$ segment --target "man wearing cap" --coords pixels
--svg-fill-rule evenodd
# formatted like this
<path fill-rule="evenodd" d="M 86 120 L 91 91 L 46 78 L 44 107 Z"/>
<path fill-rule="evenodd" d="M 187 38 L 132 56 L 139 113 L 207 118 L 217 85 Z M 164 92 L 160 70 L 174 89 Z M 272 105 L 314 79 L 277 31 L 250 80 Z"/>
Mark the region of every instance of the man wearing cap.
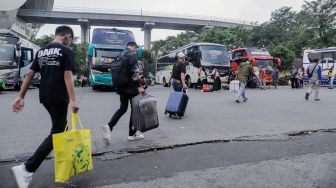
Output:
<path fill-rule="evenodd" d="M 185 62 L 185 57 L 184 53 L 180 52 L 177 56 L 178 58 L 178 62 L 174 64 L 172 72 L 172 76 L 171 77 L 172 83 L 174 90 L 175 91 L 179 92 L 187 88 L 187 86 L 185 82 L 186 67 Z"/>
<path fill-rule="evenodd" d="M 121 53 L 121 57 L 123 57 L 123 63 L 128 63 L 127 69 L 130 82 L 129 84 L 121 87 L 116 88 L 117 92 L 120 96 L 120 107 L 114 114 L 108 124 L 107 124 L 102 127 L 103 135 L 103 140 L 105 144 L 109 145 L 110 143 L 111 132 L 121 117 L 127 112 L 128 106 L 129 101 L 132 105 L 131 99 L 140 93 L 144 93 L 145 91 L 141 86 L 140 80 L 136 79 L 133 79 L 135 74 L 134 69 L 137 65 L 138 61 L 137 50 L 137 44 L 134 42 L 129 42 L 126 49 Z M 145 137 L 141 132 L 136 130 L 132 123 L 132 112 L 129 123 L 129 135 L 128 140 L 131 141 L 142 139 Z M 132 111 L 132 106 L 131 109 Z"/>

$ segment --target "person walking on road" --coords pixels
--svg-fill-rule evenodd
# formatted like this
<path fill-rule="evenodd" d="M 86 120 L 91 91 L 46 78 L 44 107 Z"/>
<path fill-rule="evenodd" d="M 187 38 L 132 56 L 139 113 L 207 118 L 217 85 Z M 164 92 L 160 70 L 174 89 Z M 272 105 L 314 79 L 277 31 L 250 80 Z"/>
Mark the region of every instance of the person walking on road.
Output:
<path fill-rule="evenodd" d="M 129 80 L 129 84 L 121 86 L 116 88 L 118 93 L 120 97 L 120 107 L 114 114 L 108 124 L 107 124 L 102 127 L 103 135 L 103 140 L 106 145 L 110 145 L 111 133 L 119 120 L 127 111 L 129 102 L 132 106 L 132 98 L 140 93 L 144 93 L 145 91 L 143 87 L 141 87 L 140 79 L 134 79 L 137 73 L 133 71 L 137 67 L 138 59 L 136 49 L 137 51 L 137 44 L 134 42 L 129 42 L 126 49 L 121 53 L 123 63 L 127 63 L 127 72 L 126 79 Z M 129 124 L 129 133 L 128 140 L 131 141 L 142 139 L 144 139 L 144 135 L 133 126 L 132 119 L 132 111 L 131 114 Z M 131 105 L 131 111 L 133 110 Z"/>
<path fill-rule="evenodd" d="M 272 81 L 273 85 L 275 88 L 276 90 L 279 82 L 279 70 L 277 66 L 275 66 L 272 73 Z"/>
<path fill-rule="evenodd" d="M 199 85 L 202 89 L 202 83 L 201 79 L 202 69 L 200 66 L 197 71 L 197 75 L 198 77 L 197 82 L 194 87 L 195 91 L 198 87 Z"/>
<path fill-rule="evenodd" d="M 52 124 L 51 132 L 27 161 L 21 165 L 12 167 L 12 171 L 19 188 L 27 188 L 32 180 L 32 175 L 39 167 L 44 160 L 53 149 L 52 136 L 54 134 L 64 132 L 67 122 L 67 113 L 69 101 L 73 113 L 77 113 L 79 109 L 74 91 L 73 74 L 76 69 L 74 53 L 68 46 L 74 37 L 72 28 L 65 26 L 60 26 L 56 28 L 54 40 L 52 42 L 44 46 L 38 51 L 30 69 L 26 75 L 17 98 L 14 101 L 12 105 L 12 110 L 17 113 L 22 111 L 24 107 L 24 99 L 30 83 L 36 72 L 40 72 L 41 76 L 39 95 L 40 101 L 49 113 L 51 118 Z"/>
<path fill-rule="evenodd" d="M 292 89 L 294 89 L 298 88 L 298 84 L 297 80 L 298 70 L 296 67 L 297 66 L 293 66 L 291 70 L 291 85 Z"/>
<path fill-rule="evenodd" d="M 262 66 L 261 68 L 260 75 L 261 83 L 262 85 L 262 89 L 266 89 L 266 80 L 267 76 L 266 72 L 266 68 Z"/>
<path fill-rule="evenodd" d="M 213 79 L 214 79 L 213 86 L 213 91 L 215 92 L 221 89 L 221 85 L 220 74 L 217 68 L 214 68 L 210 74 Z"/>
<path fill-rule="evenodd" d="M 303 68 L 299 68 L 301 69 L 298 69 L 298 73 L 297 78 L 298 82 L 297 80 L 298 84 L 298 88 L 302 89 L 303 87 L 303 81 L 304 73 Z"/>
<path fill-rule="evenodd" d="M 333 66 L 329 69 L 328 73 L 329 83 L 329 88 L 327 89 L 333 89 L 333 82 L 334 78 L 333 80 L 334 75 L 333 70 L 334 70 L 334 66 Z"/>
<path fill-rule="evenodd" d="M 175 91 L 179 92 L 183 91 L 188 88 L 187 87 L 185 79 L 186 69 L 185 57 L 184 53 L 180 52 L 177 56 L 178 56 L 178 62 L 174 64 L 173 68 L 172 73 L 171 79 L 174 90 Z"/>
<path fill-rule="evenodd" d="M 244 63 L 241 63 L 238 68 L 238 80 L 240 81 L 240 85 L 238 93 L 235 101 L 236 103 L 240 103 L 240 99 L 242 98 L 243 102 L 245 102 L 249 99 L 247 97 L 246 99 L 245 93 L 247 82 L 249 78 L 249 76 L 254 74 L 253 71 L 253 69 L 250 63 L 252 61 L 248 61 Z"/>
<path fill-rule="evenodd" d="M 318 59 L 314 59 L 310 65 L 308 66 L 307 71 L 308 77 L 310 78 L 309 83 L 309 88 L 307 92 L 306 91 L 305 99 L 308 100 L 312 92 L 315 91 L 315 101 L 320 101 L 320 99 L 318 97 L 319 91 L 320 81 L 322 77 L 322 69 L 318 62 Z"/>

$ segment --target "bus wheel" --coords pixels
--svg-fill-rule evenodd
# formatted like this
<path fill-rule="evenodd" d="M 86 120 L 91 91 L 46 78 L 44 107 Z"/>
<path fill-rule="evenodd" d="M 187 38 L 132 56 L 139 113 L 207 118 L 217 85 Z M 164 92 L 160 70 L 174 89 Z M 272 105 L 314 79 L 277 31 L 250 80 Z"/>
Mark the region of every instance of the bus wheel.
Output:
<path fill-rule="evenodd" d="M 92 89 L 94 90 L 98 90 L 99 87 L 96 85 L 92 85 Z"/>
<path fill-rule="evenodd" d="M 168 85 L 166 81 L 166 78 L 163 78 L 163 87 L 168 87 Z"/>
<path fill-rule="evenodd" d="M 187 75 L 186 81 L 187 83 L 185 84 L 189 87 L 187 88 L 192 88 L 192 86 L 193 86 L 191 82 L 191 78 L 188 76 Z"/>

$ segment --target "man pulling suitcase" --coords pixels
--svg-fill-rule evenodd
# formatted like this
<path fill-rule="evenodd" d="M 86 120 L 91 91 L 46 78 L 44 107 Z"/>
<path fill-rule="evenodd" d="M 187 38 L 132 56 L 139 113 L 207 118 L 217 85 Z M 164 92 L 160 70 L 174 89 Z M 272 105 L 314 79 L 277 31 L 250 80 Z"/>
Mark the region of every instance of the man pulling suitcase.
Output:
<path fill-rule="evenodd" d="M 185 55 L 181 52 L 179 53 L 178 54 L 178 63 L 174 64 L 172 76 L 171 81 L 172 79 L 172 83 L 174 90 L 170 95 L 166 106 L 165 114 L 167 114 L 168 113 L 170 117 L 177 117 L 181 119 L 184 115 L 187 105 L 189 98 L 186 94 L 185 88 L 187 90 L 187 86 L 185 82 L 185 75 L 186 71 L 185 60 Z"/>

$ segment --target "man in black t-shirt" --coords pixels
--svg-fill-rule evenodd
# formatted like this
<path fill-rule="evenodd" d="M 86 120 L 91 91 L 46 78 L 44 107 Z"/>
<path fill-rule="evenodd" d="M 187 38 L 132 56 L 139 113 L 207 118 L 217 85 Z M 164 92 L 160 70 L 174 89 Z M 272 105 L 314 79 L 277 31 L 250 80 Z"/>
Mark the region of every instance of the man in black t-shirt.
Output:
<path fill-rule="evenodd" d="M 38 148 L 33 155 L 29 158 L 27 162 L 11 168 L 19 187 L 28 187 L 32 179 L 32 175 L 38 168 L 43 161 L 53 149 L 52 134 L 64 132 L 67 122 L 67 113 L 69 101 L 73 113 L 77 113 L 79 110 L 74 92 L 73 73 L 76 69 L 73 51 L 68 46 L 73 38 L 73 32 L 71 28 L 67 26 L 59 26 L 55 32 L 55 36 L 52 42 L 42 47 L 37 53 L 28 73 L 27 73 L 18 96 L 13 103 L 12 108 L 14 112 L 22 112 L 24 105 L 24 98 L 30 83 L 36 72 L 40 72 L 41 78 L 39 93 L 40 101 L 49 113 L 51 118 L 52 124 L 51 132 Z"/>
<path fill-rule="evenodd" d="M 175 91 L 179 92 L 187 88 L 187 86 L 185 82 L 186 67 L 185 60 L 185 55 L 181 52 L 179 53 L 178 54 L 178 62 L 174 64 L 173 68 L 172 73 L 171 79 L 174 90 Z"/>

